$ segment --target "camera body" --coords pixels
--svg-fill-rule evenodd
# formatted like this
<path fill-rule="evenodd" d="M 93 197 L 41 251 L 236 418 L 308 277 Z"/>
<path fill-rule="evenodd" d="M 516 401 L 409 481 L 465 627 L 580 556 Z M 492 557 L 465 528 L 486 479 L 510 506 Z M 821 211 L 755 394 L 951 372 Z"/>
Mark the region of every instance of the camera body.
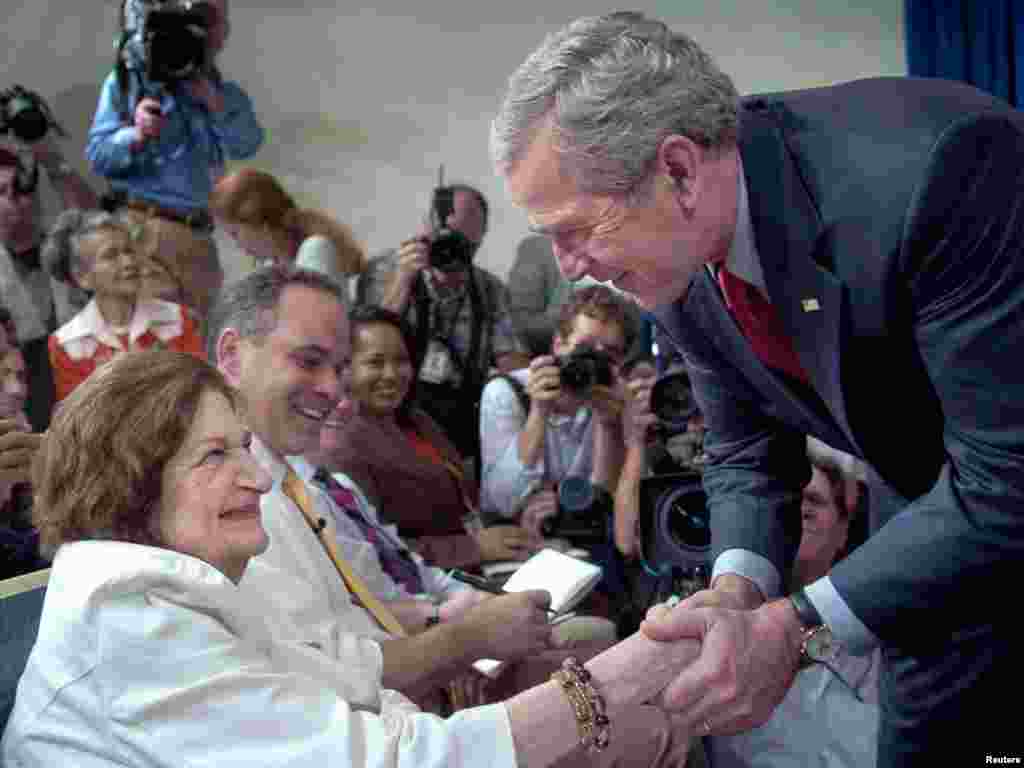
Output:
<path fill-rule="evenodd" d="M 189 80 L 208 72 L 212 67 L 207 41 L 215 10 L 206 2 L 187 0 L 156 0 L 146 14 L 142 28 L 142 38 L 147 78 L 154 82 L 167 84 Z"/>
<path fill-rule="evenodd" d="M 433 230 L 430 240 L 428 258 L 430 266 L 443 272 L 453 272 L 468 269 L 476 250 L 476 245 L 460 231 L 447 227 L 446 222 L 454 210 L 454 199 L 455 191 L 454 187 L 438 186 L 433 193 L 432 210 Z"/>
<path fill-rule="evenodd" d="M 49 107 L 40 95 L 19 85 L 15 85 L 0 93 L 0 134 L 10 133 L 23 143 L 34 143 L 44 138 L 52 127 L 59 133 L 64 133 L 53 117 Z"/>
<path fill-rule="evenodd" d="M 610 387 L 614 384 L 613 361 L 609 355 L 587 343 L 583 342 L 577 345 L 569 354 L 556 358 L 556 364 L 559 368 L 561 386 L 567 391 L 581 398 L 587 398 L 595 385 Z"/>
<path fill-rule="evenodd" d="M 614 509 L 614 501 L 610 493 L 603 488 L 591 484 L 588 478 L 580 476 L 568 476 L 559 483 L 557 492 L 558 504 L 556 515 L 543 519 L 540 532 L 546 537 L 566 538 L 575 545 L 590 545 L 606 541 L 608 536 L 608 524 Z"/>

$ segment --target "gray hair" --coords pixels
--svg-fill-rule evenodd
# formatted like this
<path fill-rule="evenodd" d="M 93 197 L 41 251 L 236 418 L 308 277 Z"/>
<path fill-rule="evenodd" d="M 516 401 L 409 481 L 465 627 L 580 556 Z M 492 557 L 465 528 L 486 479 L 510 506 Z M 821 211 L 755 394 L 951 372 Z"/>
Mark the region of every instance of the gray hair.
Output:
<path fill-rule="evenodd" d="M 130 234 L 133 226 L 119 215 L 100 210 L 67 209 L 59 215 L 46 237 L 40 251 L 40 259 L 45 271 L 57 279 L 72 284 L 77 284 L 73 277 L 76 272 L 81 274 L 92 269 L 92 263 L 86 261 L 84 255 L 79 247 L 81 239 L 103 229 L 118 229 Z"/>
<path fill-rule="evenodd" d="M 206 333 L 208 360 L 217 365 L 216 350 L 218 340 L 225 329 L 232 328 L 243 338 L 263 338 L 275 329 L 277 322 L 276 311 L 282 294 L 286 288 L 292 285 L 300 285 L 320 290 L 333 296 L 347 311 L 349 307 L 347 292 L 338 282 L 322 272 L 311 269 L 275 265 L 256 270 L 225 289 L 208 315 Z"/>
<path fill-rule="evenodd" d="M 600 194 L 635 194 L 650 172 L 662 140 L 673 133 L 686 136 L 702 147 L 716 149 L 735 145 L 739 134 L 739 95 L 731 79 L 716 66 L 709 55 L 691 38 L 637 12 L 619 12 L 597 17 L 580 18 L 547 37 L 510 78 L 508 90 L 490 129 L 491 158 L 500 172 L 506 173 L 521 157 L 546 117 L 551 116 L 556 151 L 569 161 L 564 165 L 581 191 Z"/>

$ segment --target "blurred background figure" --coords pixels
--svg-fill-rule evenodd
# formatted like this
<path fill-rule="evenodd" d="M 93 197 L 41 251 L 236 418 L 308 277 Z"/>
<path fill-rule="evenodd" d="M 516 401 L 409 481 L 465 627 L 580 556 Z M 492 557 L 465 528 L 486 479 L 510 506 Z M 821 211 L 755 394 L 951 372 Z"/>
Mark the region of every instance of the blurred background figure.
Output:
<path fill-rule="evenodd" d="M 61 214 L 43 246 L 43 260 L 53 271 L 66 271 L 72 280 L 91 294 L 92 299 L 80 312 L 51 335 L 48 343 L 50 361 L 54 374 L 57 402 L 63 400 L 101 365 L 128 350 L 161 347 L 205 357 L 202 339 L 193 317 L 179 304 L 140 296 L 143 260 L 138 251 L 144 240 L 145 228 L 135 219 L 120 214 L 72 209 Z"/>
<path fill-rule="evenodd" d="M 316 269 L 344 283 L 345 278 L 362 274 L 366 265 L 366 256 L 350 229 L 322 210 L 299 207 L 277 179 L 270 174 L 253 168 L 244 168 L 223 176 L 213 188 L 210 200 L 210 210 L 216 222 L 253 261 L 255 266 L 286 265 L 294 263 L 302 256 L 303 266 Z"/>
<path fill-rule="evenodd" d="M 14 129 L 0 146 L 0 302 L 14 318 L 20 335 L 17 339 L 27 364 L 29 393 L 26 410 L 34 429 L 44 430 L 48 424 L 54 400 L 54 386 L 46 350 L 46 337 L 85 305 L 86 297 L 66 282 L 51 278 L 42 267 L 39 256 L 44 227 L 40 189 L 41 169 L 57 193 L 61 209 L 80 206 L 97 207 L 98 198 L 84 180 L 66 160 L 46 121 L 52 120 L 48 108 L 32 93 L 33 100 L 24 108 L 41 116 L 43 122 L 30 134 Z M 4 109 L 9 113 L 12 105 L 8 101 Z"/>
<path fill-rule="evenodd" d="M 27 365 L 16 342 L 17 331 L 10 313 L 0 304 L 0 579 L 8 578 L 46 567 L 48 563 L 39 555 L 38 534 L 31 524 L 32 490 L 29 480 L 31 464 L 39 445 L 41 435 L 32 433 L 25 411 L 28 389 Z"/>
<path fill-rule="evenodd" d="M 213 183 L 223 172 L 225 161 L 249 158 L 260 148 L 264 136 L 247 93 L 236 83 L 225 79 L 215 63 L 231 32 L 228 0 L 207 0 L 203 2 L 154 4 L 145 0 L 123 0 L 120 16 L 121 38 L 114 70 L 103 82 L 86 150 L 92 169 L 109 180 L 108 209 L 127 207 L 143 213 L 157 245 L 156 257 L 181 286 L 181 300 L 203 316 L 221 288 L 223 273 L 211 234 L 214 227 L 207 207 Z"/>
<path fill-rule="evenodd" d="M 572 284 L 562 276 L 552 251 L 549 237 L 533 234 L 521 240 L 516 250 L 516 257 L 508 276 L 509 310 L 516 329 L 532 357 L 544 354 L 549 350 L 551 339 L 557 329 L 560 307 L 572 292 Z"/>

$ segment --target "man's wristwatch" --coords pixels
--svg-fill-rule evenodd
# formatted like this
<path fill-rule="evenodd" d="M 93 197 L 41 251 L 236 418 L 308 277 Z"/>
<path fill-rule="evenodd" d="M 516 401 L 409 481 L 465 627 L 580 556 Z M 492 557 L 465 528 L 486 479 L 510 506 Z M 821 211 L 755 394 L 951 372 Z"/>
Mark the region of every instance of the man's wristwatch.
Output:
<path fill-rule="evenodd" d="M 802 589 L 790 595 L 788 599 L 793 607 L 802 626 L 803 634 L 800 650 L 799 668 L 803 668 L 818 663 L 828 664 L 832 659 L 835 653 L 836 647 L 831 630 L 807 596 L 806 592 Z"/>

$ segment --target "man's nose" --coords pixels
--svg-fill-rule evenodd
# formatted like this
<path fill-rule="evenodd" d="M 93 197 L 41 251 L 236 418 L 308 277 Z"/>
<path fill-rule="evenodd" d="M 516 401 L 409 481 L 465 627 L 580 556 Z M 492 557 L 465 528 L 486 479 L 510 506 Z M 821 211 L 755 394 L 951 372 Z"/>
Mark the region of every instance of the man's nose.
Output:
<path fill-rule="evenodd" d="M 342 375 L 335 367 L 328 365 L 323 365 L 316 380 L 315 387 L 318 394 L 330 400 L 333 406 L 337 402 L 341 395 L 341 385 Z"/>

